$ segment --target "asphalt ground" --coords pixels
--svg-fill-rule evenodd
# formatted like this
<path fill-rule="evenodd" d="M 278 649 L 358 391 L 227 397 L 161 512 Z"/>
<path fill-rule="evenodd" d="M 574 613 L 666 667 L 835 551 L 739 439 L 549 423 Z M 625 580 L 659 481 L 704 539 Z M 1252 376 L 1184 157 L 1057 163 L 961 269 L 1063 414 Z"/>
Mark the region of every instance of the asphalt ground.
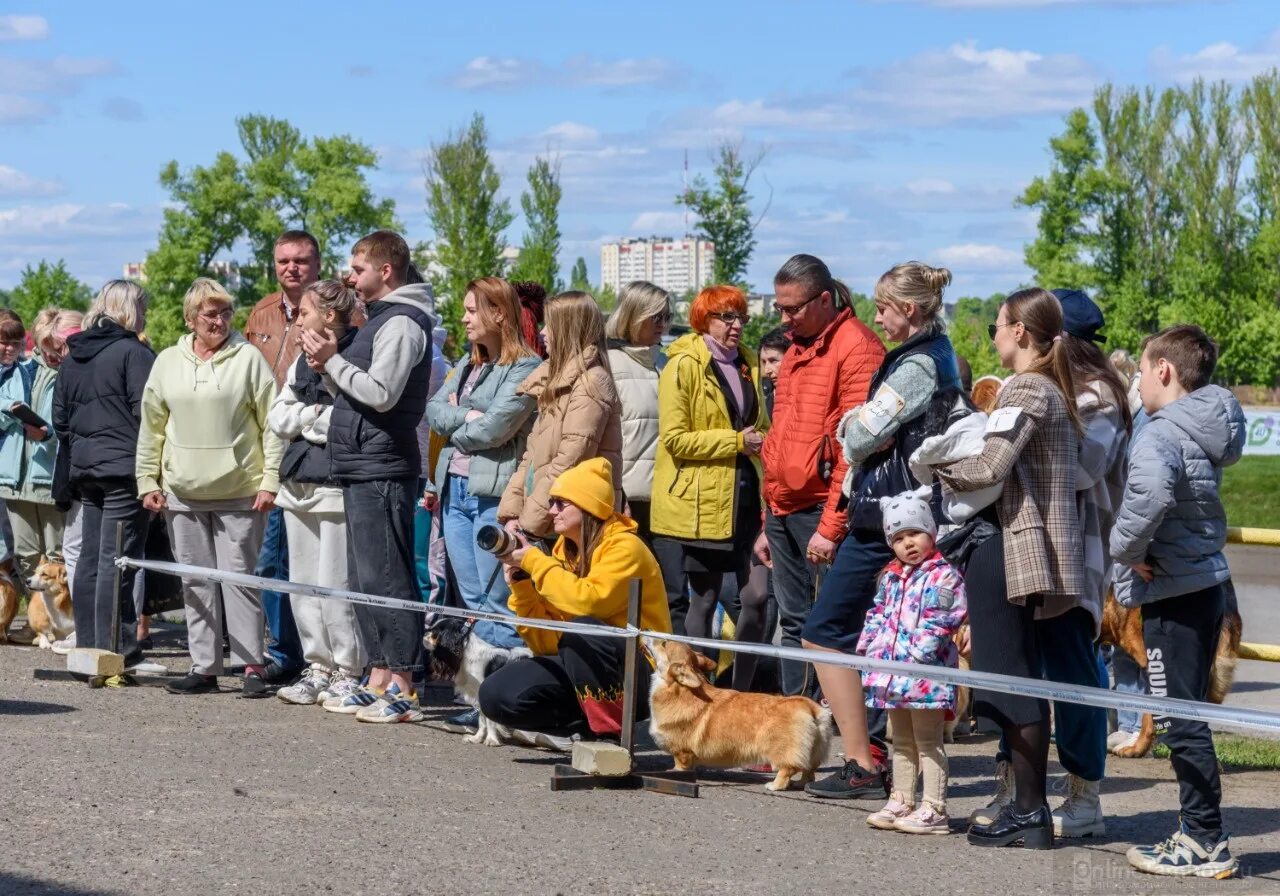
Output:
<path fill-rule="evenodd" d="M 439 728 L 439 720 L 455 711 L 444 689 L 433 689 L 424 723 L 373 727 L 314 708 L 238 698 L 239 681 L 225 677 L 221 694 L 178 698 L 155 686 L 96 691 L 79 682 L 36 680 L 32 670 L 62 668 L 61 658 L 35 648 L 0 646 L 0 741 L 8 761 L 7 786 L 0 790 L 0 894 L 199 894 L 634 893 L 759 894 L 786 893 L 1280 893 L 1280 772 L 1234 772 L 1225 776 L 1226 821 L 1246 875 L 1242 881 L 1212 882 L 1155 878 L 1130 872 L 1122 856 L 1130 845 L 1165 838 L 1176 826 L 1176 789 L 1167 760 L 1111 760 L 1103 789 L 1108 835 L 1046 852 L 976 849 L 965 844 L 960 820 L 988 799 L 995 746 L 991 738 L 965 738 L 950 748 L 952 836 L 915 837 L 871 830 L 864 820 L 879 802 L 820 803 L 799 792 L 769 795 L 760 780 L 730 772 L 705 772 L 699 800 L 630 791 L 550 792 L 548 782 L 558 754 L 519 748 L 474 746 Z M 187 668 L 178 627 L 165 627 L 158 639 L 157 658 L 179 673 Z M 666 757 L 644 752 L 639 762 L 661 767 Z"/>

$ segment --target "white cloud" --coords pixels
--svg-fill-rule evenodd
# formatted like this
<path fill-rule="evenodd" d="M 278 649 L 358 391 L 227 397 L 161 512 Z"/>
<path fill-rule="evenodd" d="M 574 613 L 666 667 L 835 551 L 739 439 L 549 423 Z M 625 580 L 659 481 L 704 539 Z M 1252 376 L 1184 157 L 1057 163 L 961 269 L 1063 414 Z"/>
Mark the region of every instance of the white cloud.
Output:
<path fill-rule="evenodd" d="M 47 20 L 40 16 L 26 15 L 1 15 L 0 20 L 0 42 L 45 40 L 49 35 L 49 28 Z"/>
<path fill-rule="evenodd" d="M 28 264 L 36 264 L 42 259 L 65 259 L 71 272 L 92 285 L 119 274 L 123 263 L 141 260 L 154 242 L 161 218 L 161 208 L 157 206 L 140 207 L 118 202 L 92 205 L 72 202 L 46 204 L 27 204 L 0 208 L 0 259 L 9 259 L 0 264 L 0 286 L 12 285 L 17 279 L 17 271 Z"/>
<path fill-rule="evenodd" d="M 635 217 L 630 226 L 630 233 L 635 234 L 677 235 L 683 233 L 685 229 L 685 215 L 678 211 L 649 211 L 641 213 Z"/>
<path fill-rule="evenodd" d="M 1225 80 L 1231 82 L 1245 81 L 1274 68 L 1280 67 L 1280 28 L 1273 31 L 1251 49 L 1243 49 L 1229 42 L 1218 42 L 1208 45 L 1193 53 L 1180 55 L 1165 47 L 1158 47 L 1151 55 L 1151 68 L 1158 76 L 1178 81 L 1189 81 L 1199 77 L 1212 81 Z"/>
<path fill-rule="evenodd" d="M 942 178 L 923 177 L 909 182 L 904 186 L 910 194 L 917 196 L 949 195 L 956 193 L 956 186 L 947 180 Z"/>
<path fill-rule="evenodd" d="M 814 131 L 848 131 L 864 129 L 871 123 L 840 102 L 826 101 L 795 103 L 789 100 L 772 100 L 758 99 L 746 101 L 734 99 L 723 103 L 712 111 L 709 125 L 738 130 L 757 128 L 786 130 L 795 129 Z"/>
<path fill-rule="evenodd" d="M 47 104 L 21 96 L 9 94 L 0 94 L 0 124 L 20 123 L 37 121 L 52 113 L 53 108 Z"/>
<path fill-rule="evenodd" d="M 1005 247 L 992 244 L 974 243 L 963 243 L 940 248 L 933 253 L 942 263 L 951 266 L 985 270 L 1007 270 L 1020 269 L 1023 262 L 1022 253 Z"/>
<path fill-rule="evenodd" d="M 857 70 L 851 73 L 860 81 L 853 98 L 877 109 L 882 120 L 896 118 L 917 126 L 941 126 L 963 122 L 1020 118 L 1035 115 L 1056 115 L 1087 102 L 1102 78 L 1082 57 L 1067 54 L 1045 55 L 1029 50 L 981 49 L 975 41 L 964 41 L 942 49 L 932 49 L 880 68 Z"/>
<path fill-rule="evenodd" d="M 9 91 L 66 94 L 78 89 L 84 81 L 90 78 L 115 73 L 118 69 L 114 62 L 106 59 L 78 58 L 61 56 L 50 59 L 21 59 L 9 57 L 0 57 L 0 83 Z"/>
<path fill-rule="evenodd" d="M 598 143 L 601 133 L 596 129 L 587 125 L 572 121 L 564 121 L 553 125 L 536 135 L 535 139 L 563 145 L 586 145 Z"/>
<path fill-rule="evenodd" d="M 0 198 L 26 198 L 55 195 L 64 191 L 64 185 L 54 180 L 48 180 L 31 176 L 6 165 L 0 164 Z"/>
<path fill-rule="evenodd" d="M 552 65 L 528 58 L 479 56 L 467 62 L 459 72 L 447 79 L 449 84 L 462 90 L 483 90 L 552 87 L 574 88 L 581 87 L 621 88 L 634 86 L 672 84 L 687 76 L 684 67 L 663 58 L 630 58 L 602 60 L 589 55 L 578 55 Z"/>

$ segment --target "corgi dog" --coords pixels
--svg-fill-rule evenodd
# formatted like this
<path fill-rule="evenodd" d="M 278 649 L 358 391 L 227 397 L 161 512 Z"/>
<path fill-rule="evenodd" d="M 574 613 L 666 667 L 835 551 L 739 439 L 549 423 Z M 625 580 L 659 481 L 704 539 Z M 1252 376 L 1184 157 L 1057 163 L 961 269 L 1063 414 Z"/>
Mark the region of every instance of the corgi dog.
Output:
<path fill-rule="evenodd" d="M 9 630 L 18 611 L 20 600 L 20 591 L 13 564 L 13 559 L 9 558 L 0 565 L 0 643 L 6 643 L 10 642 Z"/>
<path fill-rule="evenodd" d="M 775 792 L 787 790 L 795 776 L 802 784 L 812 780 L 826 758 L 832 733 L 831 713 L 807 697 L 747 693 L 713 687 L 705 675 L 716 668 L 715 662 L 682 643 L 645 638 L 645 646 L 655 662 L 650 691 L 650 732 L 655 742 L 674 757 L 676 769 L 685 770 L 698 766 L 732 767 L 769 762 L 777 775 L 765 788 Z"/>
<path fill-rule="evenodd" d="M 430 655 L 430 673 L 434 679 L 452 681 L 457 695 L 478 711 L 478 694 L 481 684 L 486 677 L 512 660 L 533 655 L 526 647 L 508 649 L 497 647 L 474 635 L 471 621 L 451 616 L 438 615 L 424 633 L 424 644 Z M 489 720 L 481 712 L 477 732 L 465 737 L 468 742 L 494 746 L 519 739 L 507 728 Z"/>
<path fill-rule="evenodd" d="M 28 626 L 33 632 L 33 643 L 43 649 L 50 649 L 54 641 L 64 639 L 75 630 L 75 626 L 70 592 L 65 564 L 42 559 L 28 585 L 31 594 L 27 612 Z"/>

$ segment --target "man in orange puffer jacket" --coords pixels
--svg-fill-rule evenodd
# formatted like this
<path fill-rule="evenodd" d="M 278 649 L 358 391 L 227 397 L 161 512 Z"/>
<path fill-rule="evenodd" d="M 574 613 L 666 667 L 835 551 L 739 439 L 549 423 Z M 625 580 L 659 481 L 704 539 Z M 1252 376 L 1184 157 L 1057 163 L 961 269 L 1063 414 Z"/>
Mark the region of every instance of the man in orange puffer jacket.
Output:
<path fill-rule="evenodd" d="M 773 424 L 763 444 L 765 528 L 756 544 L 757 557 L 772 567 L 784 647 L 799 647 L 803 626 L 815 599 L 817 566 L 830 563 L 848 528 L 845 513 L 838 508 L 846 467 L 836 433 L 842 414 L 866 401 L 871 382 L 886 353 L 878 337 L 852 314 L 849 288 L 832 277 L 825 263 L 811 255 L 795 255 L 775 275 L 776 310 L 790 328 L 793 341 L 783 360 L 776 391 Z M 809 665 L 795 661 L 782 661 L 782 689 L 787 695 L 803 693 L 810 684 Z"/>

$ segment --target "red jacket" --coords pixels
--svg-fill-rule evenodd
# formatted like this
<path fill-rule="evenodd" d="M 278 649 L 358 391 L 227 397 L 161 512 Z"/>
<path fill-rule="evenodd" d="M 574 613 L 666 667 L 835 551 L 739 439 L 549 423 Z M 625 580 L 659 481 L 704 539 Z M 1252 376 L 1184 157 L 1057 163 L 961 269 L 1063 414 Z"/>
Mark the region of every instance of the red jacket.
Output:
<path fill-rule="evenodd" d="M 809 347 L 794 343 L 784 356 L 776 390 L 773 421 L 762 451 L 765 470 L 764 497 L 771 511 L 778 516 L 820 506 L 825 508 L 817 531 L 834 542 L 840 542 L 846 533 L 846 514 L 836 510 L 847 466 L 836 433 L 842 415 L 850 409 L 866 401 L 872 379 L 886 353 L 877 336 L 845 308 Z M 830 464 L 830 475 L 823 477 L 821 467 Z"/>

